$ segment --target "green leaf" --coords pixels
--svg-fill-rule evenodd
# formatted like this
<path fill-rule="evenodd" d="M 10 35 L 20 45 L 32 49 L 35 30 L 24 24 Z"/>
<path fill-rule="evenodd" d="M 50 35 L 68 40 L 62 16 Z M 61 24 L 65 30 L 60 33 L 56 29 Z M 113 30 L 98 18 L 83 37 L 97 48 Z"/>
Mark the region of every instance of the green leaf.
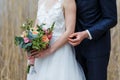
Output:
<path fill-rule="evenodd" d="M 30 69 L 31 66 L 29 64 L 27 67 L 27 73 L 29 73 Z"/>
<path fill-rule="evenodd" d="M 22 37 L 19 37 L 15 36 L 15 44 L 18 45 L 20 45 L 23 41 L 24 43 L 24 41 Z"/>
<path fill-rule="evenodd" d="M 54 21 L 50 28 L 48 28 L 49 35 L 51 33 L 52 33 L 53 30 L 55 25 L 55 23 Z"/>
<path fill-rule="evenodd" d="M 33 27 L 33 20 L 29 19 L 27 19 L 25 23 L 23 23 L 25 24 L 21 26 L 21 29 L 25 31 L 27 30 L 31 30 L 29 29 Z"/>
<path fill-rule="evenodd" d="M 54 28 L 55 24 L 55 22 L 53 22 L 53 24 L 51 26 L 50 31 L 52 32 Z"/>
<path fill-rule="evenodd" d="M 26 49 L 31 46 L 32 46 L 32 43 L 26 43 L 28 44 L 24 44 L 23 47 L 25 49 Z"/>

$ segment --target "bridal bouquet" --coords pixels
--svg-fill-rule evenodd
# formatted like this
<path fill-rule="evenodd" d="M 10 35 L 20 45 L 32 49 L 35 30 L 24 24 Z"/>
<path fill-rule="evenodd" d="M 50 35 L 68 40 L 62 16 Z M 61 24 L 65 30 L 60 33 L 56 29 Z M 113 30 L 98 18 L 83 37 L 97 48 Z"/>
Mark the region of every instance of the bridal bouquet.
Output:
<path fill-rule="evenodd" d="M 32 50 L 38 50 L 40 51 L 48 48 L 49 46 L 50 40 L 52 37 L 52 32 L 54 28 L 54 24 L 56 23 L 54 23 L 50 26 L 51 27 L 47 29 L 43 29 L 44 24 L 45 25 L 44 23 L 40 25 L 37 25 L 37 27 L 33 27 L 33 21 L 31 20 L 27 20 L 26 23 L 21 26 L 21 27 L 23 30 L 23 32 L 21 36 L 15 36 L 15 44 L 18 45 L 18 46 L 26 51 L 27 51 L 27 55 L 28 55 L 32 54 L 29 52 Z M 35 65 L 34 64 L 35 59 L 33 58 L 28 59 L 29 63 L 28 64 L 27 73 L 29 73 L 30 67 Z"/>

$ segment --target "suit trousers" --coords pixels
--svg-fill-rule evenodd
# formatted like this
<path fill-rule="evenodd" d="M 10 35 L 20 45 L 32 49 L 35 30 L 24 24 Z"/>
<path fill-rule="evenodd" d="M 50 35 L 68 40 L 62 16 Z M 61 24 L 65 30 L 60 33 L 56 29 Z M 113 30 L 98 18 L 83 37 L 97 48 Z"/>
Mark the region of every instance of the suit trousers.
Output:
<path fill-rule="evenodd" d="M 90 58 L 85 57 L 84 55 L 76 54 L 77 60 L 81 65 L 83 68 L 86 78 L 86 80 L 107 80 L 107 69 L 109 61 L 109 55 L 102 56 Z"/>

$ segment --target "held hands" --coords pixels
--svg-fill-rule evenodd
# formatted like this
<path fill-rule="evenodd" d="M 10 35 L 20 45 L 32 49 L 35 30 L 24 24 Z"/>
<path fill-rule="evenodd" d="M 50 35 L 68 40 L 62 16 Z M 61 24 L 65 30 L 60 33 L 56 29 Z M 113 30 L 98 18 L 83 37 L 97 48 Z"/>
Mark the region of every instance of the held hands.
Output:
<path fill-rule="evenodd" d="M 71 45 L 76 46 L 80 44 L 84 39 L 89 37 L 88 33 L 86 32 L 88 31 L 81 31 L 83 32 L 78 32 L 74 33 L 69 36 L 68 41 Z"/>

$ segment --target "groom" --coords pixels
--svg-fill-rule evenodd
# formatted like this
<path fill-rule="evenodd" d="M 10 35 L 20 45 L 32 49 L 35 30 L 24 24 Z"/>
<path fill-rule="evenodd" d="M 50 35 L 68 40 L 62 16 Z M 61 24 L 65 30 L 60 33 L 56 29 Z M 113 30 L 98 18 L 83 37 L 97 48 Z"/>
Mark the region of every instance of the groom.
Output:
<path fill-rule="evenodd" d="M 76 0 L 77 6 L 77 12 L 76 29 L 76 33 L 71 34 L 69 37 L 69 43 L 73 45 L 73 46 L 77 46 L 75 47 L 76 51 L 76 56 L 78 61 L 82 66 L 84 70 L 86 77 L 87 80 L 107 80 L 107 70 L 109 59 L 111 47 L 110 34 L 110 28 L 114 27 L 116 25 L 117 21 L 117 15 L 116 4 L 116 0 Z"/>

